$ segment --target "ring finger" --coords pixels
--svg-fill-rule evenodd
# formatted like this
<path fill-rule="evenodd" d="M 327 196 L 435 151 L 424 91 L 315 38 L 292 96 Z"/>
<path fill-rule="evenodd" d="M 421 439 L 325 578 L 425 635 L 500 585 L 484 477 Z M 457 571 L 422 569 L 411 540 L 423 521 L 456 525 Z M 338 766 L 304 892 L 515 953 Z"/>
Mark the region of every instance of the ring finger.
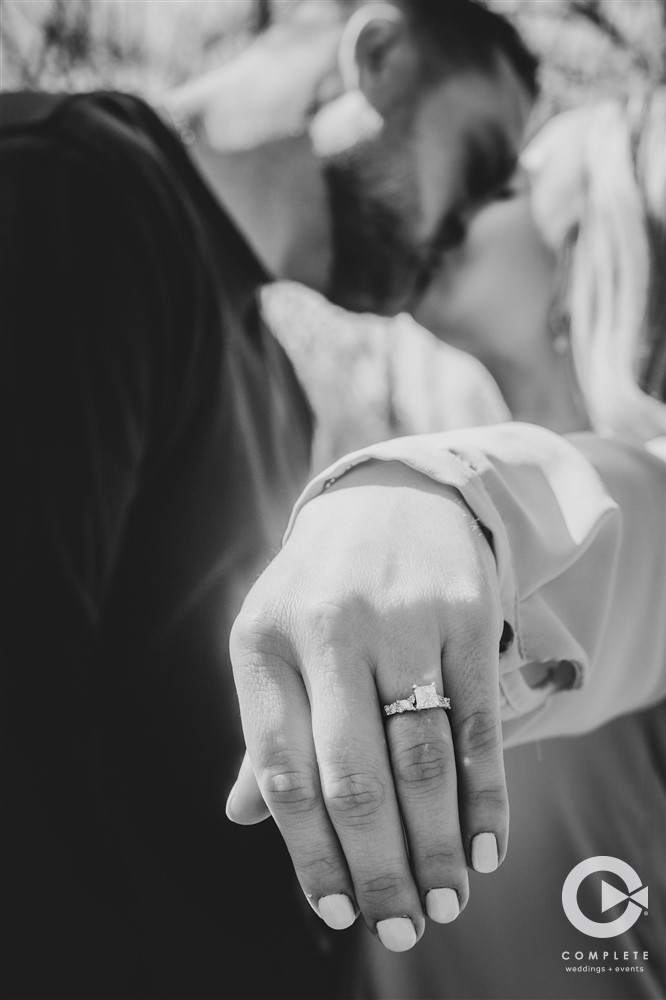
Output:
<path fill-rule="evenodd" d="M 397 793 L 409 846 L 410 864 L 427 913 L 435 922 L 448 923 L 455 919 L 467 902 L 469 892 L 466 861 L 460 830 L 458 810 L 456 768 L 451 731 L 446 712 L 439 708 L 431 708 L 394 715 L 386 719 L 386 732 Z M 441 689 L 441 673 L 437 667 L 438 682 L 431 686 L 431 692 Z"/>

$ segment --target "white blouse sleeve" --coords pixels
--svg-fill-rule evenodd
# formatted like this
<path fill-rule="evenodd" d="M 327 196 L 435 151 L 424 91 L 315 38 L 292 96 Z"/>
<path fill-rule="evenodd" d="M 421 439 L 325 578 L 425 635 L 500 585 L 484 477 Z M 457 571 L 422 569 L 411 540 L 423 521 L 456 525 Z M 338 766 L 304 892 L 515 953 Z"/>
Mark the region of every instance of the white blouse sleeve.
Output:
<path fill-rule="evenodd" d="M 615 717 L 653 704 L 666 697 L 666 464 L 649 451 L 588 434 L 563 437 L 535 425 L 509 424 L 399 439 L 375 445 L 341 459 L 309 484 L 295 507 L 287 534 L 300 508 L 354 466 L 370 460 L 399 461 L 434 480 L 455 487 L 492 539 L 504 616 L 516 639 L 500 657 L 500 695 L 506 745 L 552 736 L 590 731 Z M 534 665 L 542 665 L 539 682 L 534 681 Z"/>

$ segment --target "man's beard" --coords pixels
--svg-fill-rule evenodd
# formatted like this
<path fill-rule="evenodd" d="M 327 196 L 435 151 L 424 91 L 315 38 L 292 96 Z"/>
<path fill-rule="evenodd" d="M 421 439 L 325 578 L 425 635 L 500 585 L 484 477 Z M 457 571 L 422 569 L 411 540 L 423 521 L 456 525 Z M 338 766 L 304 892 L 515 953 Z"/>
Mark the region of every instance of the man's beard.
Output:
<path fill-rule="evenodd" d="M 394 315 L 411 307 L 417 294 L 423 290 L 423 276 L 428 257 L 409 235 L 404 205 L 393 208 L 369 193 L 370 183 L 364 184 L 351 163 L 330 161 L 325 168 L 332 222 L 333 262 L 327 296 L 334 303 L 355 312 L 371 312 L 381 315 Z"/>

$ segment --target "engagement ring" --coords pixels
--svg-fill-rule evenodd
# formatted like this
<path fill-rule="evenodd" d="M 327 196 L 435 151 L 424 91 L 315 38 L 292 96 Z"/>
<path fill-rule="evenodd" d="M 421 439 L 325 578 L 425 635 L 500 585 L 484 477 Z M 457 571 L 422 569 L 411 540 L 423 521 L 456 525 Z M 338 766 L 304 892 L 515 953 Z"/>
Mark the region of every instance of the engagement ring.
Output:
<path fill-rule="evenodd" d="M 400 699 L 388 705 L 383 705 L 383 710 L 386 716 L 412 711 L 418 711 L 435 708 L 450 709 L 451 705 L 450 699 L 438 694 L 434 683 L 426 685 L 412 685 L 412 695 L 406 699 Z"/>

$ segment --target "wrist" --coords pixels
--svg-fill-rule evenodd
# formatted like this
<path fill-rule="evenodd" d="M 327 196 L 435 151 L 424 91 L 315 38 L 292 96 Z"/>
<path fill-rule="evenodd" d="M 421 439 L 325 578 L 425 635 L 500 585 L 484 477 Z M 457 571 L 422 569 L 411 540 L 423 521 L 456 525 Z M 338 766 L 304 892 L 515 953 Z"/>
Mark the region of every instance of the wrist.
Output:
<path fill-rule="evenodd" d="M 489 574 L 496 577 L 497 569 L 492 535 L 476 516 L 461 493 L 455 486 L 437 481 L 426 474 L 400 461 L 387 461 L 371 459 L 340 472 L 338 477 L 326 481 L 321 497 L 339 492 L 363 488 L 368 496 L 368 504 L 373 505 L 369 492 L 385 489 L 413 490 L 432 495 L 442 501 L 448 501 L 449 516 L 453 507 L 458 521 L 463 524 L 475 540 L 477 548 Z M 319 498 L 315 497 L 306 504 L 306 508 Z M 432 508 L 434 515 L 437 508 Z"/>
<path fill-rule="evenodd" d="M 370 458 L 340 471 L 335 477 L 326 481 L 323 488 L 324 492 L 329 493 L 356 487 L 397 487 L 412 488 L 449 496 L 453 499 L 462 500 L 461 494 L 455 487 L 437 482 L 426 474 L 400 461 L 395 460 L 387 461 Z"/>
<path fill-rule="evenodd" d="M 389 497 L 394 498 L 401 508 L 410 513 L 413 508 L 413 502 L 408 493 L 431 496 L 428 507 L 432 516 L 436 516 L 440 502 L 446 502 L 449 513 L 454 508 L 456 518 L 465 524 L 478 537 L 481 548 L 486 550 L 494 571 L 495 567 L 491 538 L 489 534 L 477 519 L 460 492 L 455 486 L 437 481 L 426 474 L 400 461 L 387 461 L 370 459 L 342 470 L 339 474 L 325 482 L 320 493 L 307 501 L 296 514 L 294 522 L 306 511 L 330 498 L 330 502 L 344 502 L 342 497 L 334 499 L 334 495 L 348 493 L 355 509 L 366 513 L 374 508 L 385 510 Z"/>

